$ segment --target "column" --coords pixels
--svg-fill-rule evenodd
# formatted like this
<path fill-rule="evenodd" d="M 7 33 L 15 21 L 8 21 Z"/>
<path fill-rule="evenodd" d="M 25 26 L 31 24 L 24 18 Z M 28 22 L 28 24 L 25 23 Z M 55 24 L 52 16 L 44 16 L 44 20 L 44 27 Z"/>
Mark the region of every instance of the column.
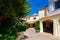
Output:
<path fill-rule="evenodd" d="M 60 38 L 60 21 L 58 21 L 58 35 Z"/>
<path fill-rule="evenodd" d="M 53 34 L 56 38 L 57 35 L 58 29 L 58 22 L 55 18 L 53 21 Z"/>
<path fill-rule="evenodd" d="M 43 31 L 43 24 L 41 20 L 40 22 L 40 33 L 44 32 Z"/>

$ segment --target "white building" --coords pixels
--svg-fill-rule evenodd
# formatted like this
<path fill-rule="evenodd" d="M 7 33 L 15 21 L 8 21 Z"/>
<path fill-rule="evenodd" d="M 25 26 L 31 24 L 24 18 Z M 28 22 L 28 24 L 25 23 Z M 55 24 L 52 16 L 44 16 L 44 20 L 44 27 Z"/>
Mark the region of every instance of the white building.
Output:
<path fill-rule="evenodd" d="M 40 22 L 40 33 L 43 32 L 47 32 L 52 34 L 57 37 L 58 35 L 60 38 L 60 0 L 47 0 L 49 1 L 49 5 L 44 8 L 39 10 L 39 14 L 40 20 L 39 18 Z"/>
<path fill-rule="evenodd" d="M 27 18 L 27 23 L 28 23 L 30 28 L 32 28 L 34 24 L 34 21 L 35 23 L 38 19 L 39 21 L 39 15 L 37 14 L 32 15 L 34 16 L 29 16 L 25 17 Z"/>
<path fill-rule="evenodd" d="M 43 9 L 39 9 L 39 14 L 38 15 L 36 14 L 32 15 L 34 16 L 29 17 L 28 15 L 27 20 L 27 21 L 29 25 L 29 27 L 33 28 L 31 27 L 33 27 L 33 23 L 38 20 L 40 21 L 40 33 L 45 32 L 50 33 L 57 37 L 60 37 L 60 0 L 48 0 L 49 4 L 44 8 Z"/>

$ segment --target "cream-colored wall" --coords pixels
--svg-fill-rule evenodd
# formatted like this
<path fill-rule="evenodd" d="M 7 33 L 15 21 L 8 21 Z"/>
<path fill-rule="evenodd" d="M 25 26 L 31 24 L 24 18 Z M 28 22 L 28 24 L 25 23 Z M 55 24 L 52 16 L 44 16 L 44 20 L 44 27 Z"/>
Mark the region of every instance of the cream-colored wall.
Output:
<path fill-rule="evenodd" d="M 45 10 L 39 10 L 39 16 L 40 18 L 45 17 L 44 14 L 45 14 Z"/>
<path fill-rule="evenodd" d="M 32 15 L 28 20 L 27 18 L 27 22 L 34 21 Z"/>
<path fill-rule="evenodd" d="M 47 7 L 45 12 L 46 16 L 47 16 L 51 15 L 49 13 L 49 8 Z"/>
<path fill-rule="evenodd" d="M 40 28 L 40 33 L 43 32 L 43 21 L 50 20 L 54 21 L 53 22 L 53 35 L 56 37 L 60 37 L 60 25 L 58 20 L 60 19 L 60 15 L 58 16 L 45 18 L 44 19 L 40 19 L 40 26 L 41 30 Z"/>
<path fill-rule="evenodd" d="M 48 16 L 52 16 L 53 17 L 49 17 L 45 18 L 42 17 L 45 17 L 45 9 L 43 10 L 39 10 L 40 23 L 40 29 L 41 27 L 40 32 L 40 33 L 43 32 L 43 21 L 48 20 L 52 20 L 53 22 L 53 35 L 57 37 L 59 36 L 60 38 L 60 24 L 58 20 L 60 19 L 60 15 L 56 16 L 53 16 L 51 15 L 59 14 L 60 13 L 60 9 L 55 10 L 54 7 L 54 1 L 57 1 L 55 0 L 49 0 L 49 8 L 48 10 L 47 8 L 46 13 Z M 43 18 L 44 19 L 40 19 L 42 18 Z M 49 13 L 48 11 L 49 10 Z"/>
<path fill-rule="evenodd" d="M 28 20 L 27 18 L 27 21 L 28 23 L 32 21 L 34 22 L 38 20 L 39 20 L 39 16 L 31 16 Z M 35 17 L 36 19 L 33 18 Z"/>
<path fill-rule="evenodd" d="M 35 21 L 39 20 L 39 16 L 35 16 L 36 19 L 33 21 Z"/>

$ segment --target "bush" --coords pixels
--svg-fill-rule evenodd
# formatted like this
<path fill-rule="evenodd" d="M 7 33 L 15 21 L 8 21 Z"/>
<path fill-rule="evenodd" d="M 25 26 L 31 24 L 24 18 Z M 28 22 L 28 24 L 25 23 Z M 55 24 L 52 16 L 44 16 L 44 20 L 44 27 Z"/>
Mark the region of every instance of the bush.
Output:
<path fill-rule="evenodd" d="M 34 24 L 35 31 L 36 30 L 40 30 L 39 21 L 36 21 Z"/>
<path fill-rule="evenodd" d="M 26 16 L 24 15 L 28 13 L 30 9 L 29 10 L 29 6 L 26 1 L 27 0 L 0 0 L 0 40 L 16 40 L 17 35 L 18 31 L 26 31 L 24 30 L 26 30 L 25 26 L 21 26 L 21 25 L 19 21 L 16 21 L 15 17 L 16 18 L 20 18 L 24 16 Z M 19 25 L 19 26 L 18 28 L 16 28 L 17 23 L 16 25 L 17 22 Z M 19 29 L 20 26 L 21 28 L 20 29 L 20 30 Z"/>
<path fill-rule="evenodd" d="M 24 25 L 26 28 L 26 29 L 30 28 L 28 26 L 28 23 L 24 23 Z"/>
<path fill-rule="evenodd" d="M 28 29 L 27 23 L 21 23 L 18 18 L 14 19 L 13 17 L 10 17 L 5 20 L 0 22 L 0 40 L 16 40 L 17 36 L 18 31 L 19 32 L 26 31 L 27 27 Z"/>
<path fill-rule="evenodd" d="M 16 40 L 16 36 L 12 36 L 7 34 L 0 36 L 0 40 Z"/>
<path fill-rule="evenodd" d="M 26 30 L 26 27 L 22 25 L 17 25 L 16 28 L 18 32 L 21 32 Z"/>

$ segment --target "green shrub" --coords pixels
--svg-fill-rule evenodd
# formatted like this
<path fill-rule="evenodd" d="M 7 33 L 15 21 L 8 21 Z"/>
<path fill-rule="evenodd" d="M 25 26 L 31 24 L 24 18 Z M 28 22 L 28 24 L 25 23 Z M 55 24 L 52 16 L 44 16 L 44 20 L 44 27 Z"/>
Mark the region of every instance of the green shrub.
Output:
<path fill-rule="evenodd" d="M 22 25 L 17 25 L 16 28 L 18 32 L 21 32 L 26 30 L 26 27 Z"/>
<path fill-rule="evenodd" d="M 28 28 L 28 23 L 24 23 L 24 25 L 26 28 L 27 30 Z"/>
<path fill-rule="evenodd" d="M 36 21 L 34 24 L 35 31 L 36 30 L 40 30 L 39 21 Z"/>
<path fill-rule="evenodd" d="M 18 33 L 15 27 L 14 28 L 15 20 L 13 17 L 10 17 L 5 20 L 0 22 L 1 23 L 0 26 L 0 40 L 16 40 L 17 34 Z"/>
<path fill-rule="evenodd" d="M 29 6 L 28 3 L 26 2 L 26 0 L 0 0 L 0 40 L 16 40 L 17 34 L 20 31 L 21 32 L 21 31 L 25 31 L 26 30 L 26 27 L 21 24 L 20 21 L 17 21 L 15 18 L 19 19 L 18 18 L 21 18 L 26 15 L 25 14 L 27 14 L 29 12 L 30 9 L 29 9 L 30 7 Z M 18 28 L 16 28 L 16 25 L 19 25 L 19 27 Z M 21 28 L 20 28 L 21 27 Z M 19 28 L 20 28 L 20 29 Z"/>
<path fill-rule="evenodd" d="M 3 35 L 0 37 L 0 40 L 16 40 L 16 36 L 12 36 L 7 34 Z"/>

